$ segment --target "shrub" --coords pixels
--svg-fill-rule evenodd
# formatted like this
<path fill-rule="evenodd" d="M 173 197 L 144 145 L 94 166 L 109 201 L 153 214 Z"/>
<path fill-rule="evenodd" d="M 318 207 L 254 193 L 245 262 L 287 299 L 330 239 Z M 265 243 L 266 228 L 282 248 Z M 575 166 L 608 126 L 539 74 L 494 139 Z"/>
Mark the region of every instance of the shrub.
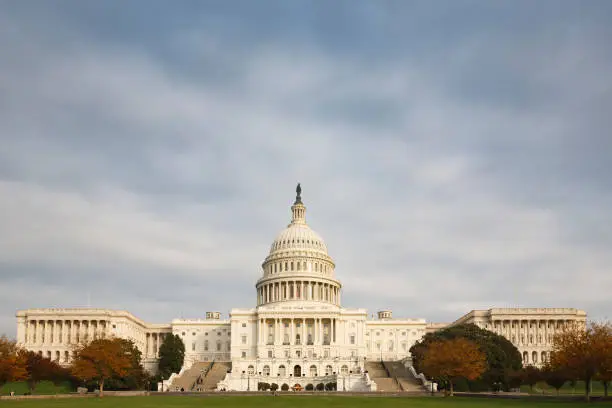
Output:
<path fill-rule="evenodd" d="M 336 388 L 336 383 L 332 382 L 328 382 L 330 383 L 325 384 L 325 390 L 330 391 L 334 391 Z"/>
<path fill-rule="evenodd" d="M 258 390 L 261 391 L 266 391 L 270 389 L 271 387 L 269 383 L 263 382 L 259 382 L 258 385 Z"/>
<path fill-rule="evenodd" d="M 305 390 L 309 391 L 313 391 L 314 389 L 314 385 L 311 383 L 310 383 L 306 385 Z"/>
<path fill-rule="evenodd" d="M 322 383 L 320 383 L 316 385 L 316 390 L 319 391 L 323 391 L 325 389 L 325 385 Z"/>
<path fill-rule="evenodd" d="M 279 384 L 273 383 L 270 385 L 270 390 L 273 391 L 274 391 L 278 390 L 279 386 L 277 385 Z"/>
<path fill-rule="evenodd" d="M 283 385 L 282 383 L 281 390 L 284 391 L 288 391 L 289 389 L 289 385 L 285 383 Z"/>

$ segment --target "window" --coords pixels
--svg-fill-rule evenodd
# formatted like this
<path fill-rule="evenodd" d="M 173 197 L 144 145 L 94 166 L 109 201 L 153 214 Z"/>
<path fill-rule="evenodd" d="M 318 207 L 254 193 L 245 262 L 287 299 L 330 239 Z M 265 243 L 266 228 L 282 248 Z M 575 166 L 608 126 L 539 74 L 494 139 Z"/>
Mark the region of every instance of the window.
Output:
<path fill-rule="evenodd" d="M 206 333 L 203 335 L 208 336 L 208 332 L 204 332 Z"/>
<path fill-rule="evenodd" d="M 196 347 L 196 343 L 194 342 L 192 342 L 192 351 L 195 351 Z"/>
<path fill-rule="evenodd" d="M 208 340 L 207 339 L 204 343 L 204 350 L 207 351 L 208 351 L 208 346 L 209 348 L 208 344 Z"/>
<path fill-rule="evenodd" d="M 355 335 L 351 335 L 350 338 L 350 344 L 355 344 Z"/>
<path fill-rule="evenodd" d="M 255 371 L 254 366 L 250 365 L 249 364 L 247 371 L 247 373 L 251 375 L 255 373 Z"/>
<path fill-rule="evenodd" d="M 221 332 L 219 332 L 221 331 L 217 332 L 217 336 L 221 336 Z"/>
<path fill-rule="evenodd" d="M 194 332 L 192 332 L 192 336 L 195 336 L 197 334 Z"/>
<path fill-rule="evenodd" d="M 348 367 L 347 365 L 343 365 L 341 368 L 341 371 L 340 371 L 342 375 L 347 375 L 349 370 L 348 371 Z"/>
<path fill-rule="evenodd" d="M 317 367 L 315 365 L 311 365 L 309 371 L 310 376 L 312 377 L 316 377 L 317 375 Z"/>
<path fill-rule="evenodd" d="M 246 327 L 246 323 L 242 323 L 242 327 L 245 328 Z"/>
<path fill-rule="evenodd" d="M 217 343 L 217 351 L 221 351 L 221 343 L 219 340 Z"/>
<path fill-rule="evenodd" d="M 270 366 L 266 365 L 263 367 L 263 371 L 262 371 L 264 376 L 270 376 Z"/>
<path fill-rule="evenodd" d="M 284 365 L 280 365 L 278 371 L 280 377 L 284 377 L 286 374 L 286 367 Z"/>
<path fill-rule="evenodd" d="M 241 338 L 242 344 L 246 344 L 247 342 L 247 336 L 243 335 Z"/>
<path fill-rule="evenodd" d="M 273 358 L 273 352 L 272 350 L 268 350 L 268 358 Z"/>
<path fill-rule="evenodd" d="M 185 332 L 181 332 L 183 333 L 180 335 L 185 336 Z"/>
<path fill-rule="evenodd" d="M 242 351 L 241 354 L 241 356 L 242 358 L 246 358 L 246 351 Z"/>
<path fill-rule="evenodd" d="M 325 368 L 325 375 L 327 376 L 332 374 L 333 372 L 332 366 L 331 365 L 327 365 Z"/>

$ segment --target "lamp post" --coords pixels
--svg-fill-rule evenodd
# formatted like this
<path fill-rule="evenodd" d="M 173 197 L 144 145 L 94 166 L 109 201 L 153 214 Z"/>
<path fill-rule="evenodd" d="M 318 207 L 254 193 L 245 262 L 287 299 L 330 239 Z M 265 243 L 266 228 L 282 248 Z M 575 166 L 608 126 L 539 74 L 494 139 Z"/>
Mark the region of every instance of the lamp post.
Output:
<path fill-rule="evenodd" d="M 431 385 L 431 396 L 434 396 L 434 378 L 432 377 L 430 381 Z"/>

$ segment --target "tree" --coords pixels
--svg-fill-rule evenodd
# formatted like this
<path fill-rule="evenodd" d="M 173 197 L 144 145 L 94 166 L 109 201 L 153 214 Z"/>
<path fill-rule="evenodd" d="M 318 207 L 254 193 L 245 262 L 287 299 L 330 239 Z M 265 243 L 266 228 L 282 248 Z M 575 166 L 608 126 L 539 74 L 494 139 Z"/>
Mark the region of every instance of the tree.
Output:
<path fill-rule="evenodd" d="M 0 337 L 0 386 L 8 382 L 25 380 L 27 377 L 27 370 L 26 363 L 23 357 L 23 353 L 19 353 L 19 349 L 14 340 L 10 340 L 4 335 Z"/>
<path fill-rule="evenodd" d="M 22 349 L 18 351 L 18 359 L 24 364 L 27 374 L 26 380 L 31 393 L 33 393 L 37 385 L 40 381 L 49 380 L 56 382 L 61 378 L 66 378 L 66 371 L 56 362 L 44 357 L 40 354 Z"/>
<path fill-rule="evenodd" d="M 281 390 L 284 391 L 288 391 L 289 389 L 289 385 L 285 383 L 283 385 L 282 383 Z"/>
<path fill-rule="evenodd" d="M 536 383 L 542 379 L 541 371 L 535 366 L 530 365 L 525 367 L 522 371 L 522 382 L 530 386 L 530 391 L 533 392 L 533 387 Z"/>
<path fill-rule="evenodd" d="M 184 360 L 185 346 L 182 340 L 178 335 L 168 334 L 164 338 L 159 350 L 160 357 L 158 371 L 163 379 L 168 379 L 172 373 L 178 373 L 182 368 Z"/>
<path fill-rule="evenodd" d="M 277 383 L 272 383 L 270 387 L 270 390 L 274 392 L 275 391 L 277 391 L 279 387 Z"/>
<path fill-rule="evenodd" d="M 72 366 L 72 371 L 76 377 L 86 381 L 94 380 L 98 382 L 101 398 L 103 395 L 105 381 L 113 377 L 122 377 L 127 376 L 132 368 L 133 357 L 126 347 L 124 340 L 115 338 L 111 339 L 98 339 L 94 340 L 88 344 L 76 346 L 76 354 Z"/>
<path fill-rule="evenodd" d="M 456 339 L 435 341 L 430 343 L 421 363 L 423 371 L 427 376 L 439 378 L 448 381 L 450 388 L 450 395 L 453 396 L 453 381 L 461 377 L 471 380 L 474 380 L 482 375 L 486 368 L 486 356 L 479 348 L 477 344 L 464 338 L 454 338 Z"/>
<path fill-rule="evenodd" d="M 605 375 L 610 366 L 610 361 L 612 357 L 612 326 L 608 324 L 597 324 L 593 323 L 585 328 L 577 325 L 570 326 L 553 337 L 553 349 L 551 355 L 551 366 L 556 369 L 567 369 L 574 378 L 582 379 L 585 383 L 585 398 L 589 402 L 592 379 L 601 374 Z"/>
<path fill-rule="evenodd" d="M 425 352 L 431 343 L 435 341 L 462 338 L 470 340 L 477 344 L 482 352 L 486 355 L 487 368 L 478 381 L 466 381 L 471 389 L 480 389 L 485 383 L 488 388 L 500 386 L 505 390 L 511 389 L 511 382 L 516 383 L 516 378 L 512 378 L 512 374 L 522 369 L 522 360 L 518 349 L 506 338 L 488 330 L 480 328 L 473 324 L 464 324 L 450 327 L 433 333 L 428 333 L 411 347 L 410 351 L 413 357 L 414 368 L 419 372 L 423 372 L 421 365 Z"/>
<path fill-rule="evenodd" d="M 120 342 L 124 354 L 130 356 L 130 367 L 127 374 L 121 377 L 114 376 L 105 382 L 105 389 L 127 390 L 140 389 L 144 388 L 146 382 L 149 378 L 141 363 L 142 354 L 133 341 L 126 339 L 121 339 L 117 338 L 116 341 Z"/>
<path fill-rule="evenodd" d="M 548 385 L 555 389 L 558 396 L 560 388 L 569 380 L 569 376 L 566 370 L 560 369 L 556 369 L 547 364 L 542 371 L 542 376 Z"/>

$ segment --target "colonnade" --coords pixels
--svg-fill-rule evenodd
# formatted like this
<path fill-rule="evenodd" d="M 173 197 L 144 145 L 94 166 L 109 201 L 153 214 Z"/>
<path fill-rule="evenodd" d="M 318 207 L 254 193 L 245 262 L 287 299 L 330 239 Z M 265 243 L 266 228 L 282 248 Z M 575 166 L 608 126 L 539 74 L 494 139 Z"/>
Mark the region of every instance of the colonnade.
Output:
<path fill-rule="evenodd" d="M 490 330 L 505 337 L 515 345 L 519 350 L 524 364 L 540 364 L 546 362 L 550 357 L 550 348 L 552 345 L 554 335 L 568 327 L 580 323 L 580 320 L 564 319 L 492 319 Z"/>
<path fill-rule="evenodd" d="M 336 343 L 337 319 L 333 318 L 260 318 L 258 323 L 258 345 L 328 345 Z"/>
<path fill-rule="evenodd" d="M 334 284 L 322 282 L 305 280 L 276 281 L 262 284 L 257 290 L 258 294 L 258 305 L 279 301 L 292 300 L 303 300 L 324 301 L 340 305 L 340 288 Z"/>
<path fill-rule="evenodd" d="M 492 326 L 491 330 L 505 337 L 516 345 L 548 345 L 552 343 L 553 336 L 558 332 L 569 326 L 577 323 L 577 320 L 557 319 L 495 319 L 491 321 Z"/>
<path fill-rule="evenodd" d="M 60 344 L 75 344 L 88 341 L 99 338 L 104 338 L 108 333 L 110 321 L 106 320 L 57 320 L 37 319 L 35 320 L 29 320 L 25 327 L 25 338 L 27 344 L 55 345 Z"/>
<path fill-rule="evenodd" d="M 155 333 L 146 333 L 145 344 L 145 352 L 144 354 L 145 358 L 159 358 L 159 350 L 164 338 L 167 333 L 159 333 L 153 332 Z"/>

